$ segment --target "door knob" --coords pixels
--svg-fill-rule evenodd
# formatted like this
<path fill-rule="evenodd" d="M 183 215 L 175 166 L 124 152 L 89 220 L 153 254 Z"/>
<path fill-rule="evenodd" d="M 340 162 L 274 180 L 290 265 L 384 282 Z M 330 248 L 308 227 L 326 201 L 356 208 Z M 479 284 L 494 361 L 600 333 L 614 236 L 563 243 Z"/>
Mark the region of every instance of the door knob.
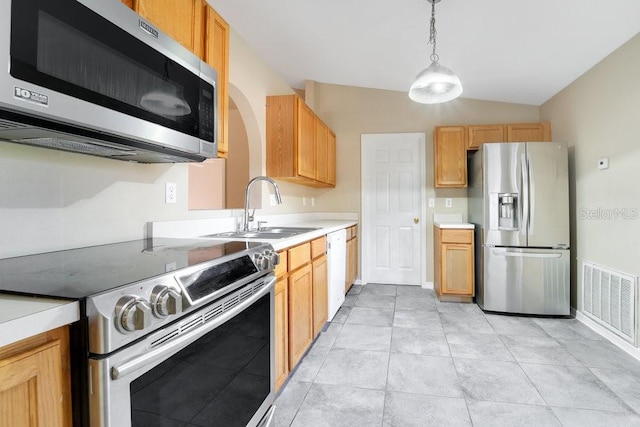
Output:
<path fill-rule="evenodd" d="M 414 223 L 417 224 L 421 221 L 420 220 L 418 217 L 415 217 L 413 220 Z"/>

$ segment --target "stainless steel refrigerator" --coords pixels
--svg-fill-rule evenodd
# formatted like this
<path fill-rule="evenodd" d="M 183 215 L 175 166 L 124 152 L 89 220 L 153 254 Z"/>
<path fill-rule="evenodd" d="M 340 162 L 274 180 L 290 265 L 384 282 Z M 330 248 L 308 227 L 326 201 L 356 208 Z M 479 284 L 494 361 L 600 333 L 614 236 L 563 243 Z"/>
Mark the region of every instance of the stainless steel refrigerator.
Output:
<path fill-rule="evenodd" d="M 566 144 L 553 142 L 528 142 L 524 143 L 485 143 L 469 160 L 469 221 L 475 224 L 476 238 L 476 302 L 484 311 L 546 315 L 570 315 L 569 195 L 568 184 L 568 157 Z"/>

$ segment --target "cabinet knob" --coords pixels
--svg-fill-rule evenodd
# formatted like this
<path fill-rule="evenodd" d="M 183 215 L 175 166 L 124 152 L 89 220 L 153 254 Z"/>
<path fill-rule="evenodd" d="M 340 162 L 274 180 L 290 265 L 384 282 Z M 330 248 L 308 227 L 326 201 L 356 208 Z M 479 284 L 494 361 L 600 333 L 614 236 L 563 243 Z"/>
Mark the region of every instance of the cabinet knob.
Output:
<path fill-rule="evenodd" d="M 420 220 L 418 217 L 415 217 L 413 220 L 414 223 L 417 224 L 421 221 Z"/>

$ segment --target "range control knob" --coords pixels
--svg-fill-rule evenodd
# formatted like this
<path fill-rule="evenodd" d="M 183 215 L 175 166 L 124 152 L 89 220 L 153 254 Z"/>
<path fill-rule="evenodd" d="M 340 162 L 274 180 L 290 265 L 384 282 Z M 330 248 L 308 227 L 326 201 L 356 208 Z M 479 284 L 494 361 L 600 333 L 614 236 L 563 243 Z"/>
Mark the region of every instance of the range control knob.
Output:
<path fill-rule="evenodd" d="M 131 332 L 144 329 L 150 325 L 151 319 L 151 306 L 146 300 L 132 296 L 123 296 L 118 302 L 116 306 L 116 327 L 123 332 Z"/>
<path fill-rule="evenodd" d="M 181 294 L 174 289 L 163 285 L 158 285 L 153 290 L 151 296 L 151 301 L 153 312 L 156 317 L 161 318 L 180 313 L 182 310 L 182 301 Z"/>
<path fill-rule="evenodd" d="M 270 250 L 265 251 L 265 255 L 270 261 L 272 269 L 273 268 L 278 265 L 280 264 L 280 257 L 278 253 L 274 251 Z"/>
<path fill-rule="evenodd" d="M 259 271 L 263 271 L 269 269 L 269 259 L 262 254 L 257 254 L 255 257 L 255 263 Z"/>

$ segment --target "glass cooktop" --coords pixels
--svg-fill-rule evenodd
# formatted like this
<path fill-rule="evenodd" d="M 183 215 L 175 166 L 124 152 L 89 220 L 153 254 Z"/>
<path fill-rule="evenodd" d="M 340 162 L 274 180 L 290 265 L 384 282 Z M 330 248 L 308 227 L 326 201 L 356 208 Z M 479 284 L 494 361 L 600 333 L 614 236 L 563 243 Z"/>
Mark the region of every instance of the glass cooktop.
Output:
<path fill-rule="evenodd" d="M 130 241 L 5 259 L 0 259 L 0 292 L 5 292 L 70 299 L 80 299 L 125 285 L 162 275 L 169 272 L 241 252 L 263 245 L 262 243 L 233 241 L 226 242 L 198 239 L 178 239 L 160 238 Z"/>

